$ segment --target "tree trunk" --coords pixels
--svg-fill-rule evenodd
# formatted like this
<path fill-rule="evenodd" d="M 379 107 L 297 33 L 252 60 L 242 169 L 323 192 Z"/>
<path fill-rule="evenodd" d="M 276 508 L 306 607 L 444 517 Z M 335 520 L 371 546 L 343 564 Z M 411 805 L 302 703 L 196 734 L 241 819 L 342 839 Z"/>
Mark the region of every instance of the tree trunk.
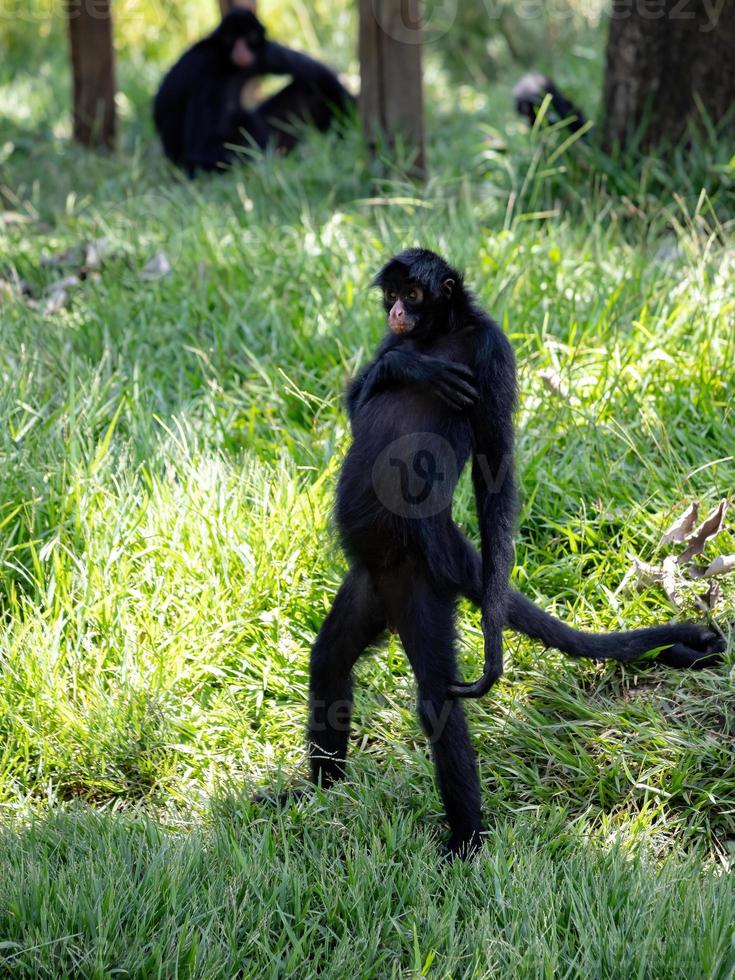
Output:
<path fill-rule="evenodd" d="M 221 15 L 224 16 L 233 9 L 238 8 L 243 8 L 251 10 L 254 12 L 256 11 L 256 0 L 219 0 L 219 4 Z"/>
<path fill-rule="evenodd" d="M 676 143 L 683 137 L 690 121 L 701 129 L 704 121 L 699 105 L 712 122 L 719 123 L 728 118 L 729 133 L 735 128 L 735 0 L 614 0 L 608 41 L 604 95 L 605 106 L 604 143 L 607 149 L 628 144 L 634 135 L 640 134 L 644 146 Z"/>
<path fill-rule="evenodd" d="M 359 50 L 361 70 L 360 112 L 367 141 L 373 149 L 382 137 L 391 145 L 400 140 L 413 156 L 412 170 L 418 177 L 425 174 L 425 150 L 423 116 L 421 24 L 418 0 L 359 0 Z"/>
<path fill-rule="evenodd" d="M 113 148 L 115 142 L 116 130 L 115 91 L 115 64 L 112 31 L 111 0 L 66 0 L 70 38 L 73 84 L 73 138 L 84 146 Z"/>

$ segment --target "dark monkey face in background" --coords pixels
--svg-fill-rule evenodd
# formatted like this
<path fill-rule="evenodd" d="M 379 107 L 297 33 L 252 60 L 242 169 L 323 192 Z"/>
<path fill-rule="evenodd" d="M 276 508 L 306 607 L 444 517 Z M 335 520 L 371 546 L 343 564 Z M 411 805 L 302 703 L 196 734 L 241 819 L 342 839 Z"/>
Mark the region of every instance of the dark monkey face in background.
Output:
<path fill-rule="evenodd" d="M 248 69 L 254 67 L 265 45 L 266 31 L 254 13 L 248 10 L 234 10 L 227 14 L 215 32 L 216 37 L 233 66 L 239 69 Z"/>
<path fill-rule="evenodd" d="M 446 320 L 455 305 L 457 284 L 461 284 L 461 276 L 439 257 L 425 249 L 409 249 L 392 259 L 377 275 L 372 284 L 383 291 L 384 306 L 390 331 L 397 336 L 428 339 L 440 328 L 446 330 Z"/>

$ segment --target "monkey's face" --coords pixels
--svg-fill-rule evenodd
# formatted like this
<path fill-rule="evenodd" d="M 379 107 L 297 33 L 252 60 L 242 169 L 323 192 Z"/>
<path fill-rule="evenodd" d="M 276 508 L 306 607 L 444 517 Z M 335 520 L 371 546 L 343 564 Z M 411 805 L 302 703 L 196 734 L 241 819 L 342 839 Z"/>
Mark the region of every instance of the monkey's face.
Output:
<path fill-rule="evenodd" d="M 396 336 L 427 339 L 436 333 L 446 332 L 449 327 L 450 314 L 457 303 L 457 296 L 462 299 L 461 277 L 436 254 L 424 249 L 409 249 L 389 261 L 378 273 L 372 284 L 382 290 L 384 306 L 390 331 Z"/>
<path fill-rule="evenodd" d="M 218 32 L 220 41 L 232 65 L 239 70 L 247 70 L 255 67 L 265 43 L 265 30 L 263 26 L 252 12 L 247 10 L 234 10 L 224 18 Z"/>
<path fill-rule="evenodd" d="M 388 318 L 389 329 L 396 335 L 405 336 L 414 332 L 421 323 L 424 304 L 424 289 L 417 283 L 409 281 L 386 286 L 384 290 L 384 305 Z"/>

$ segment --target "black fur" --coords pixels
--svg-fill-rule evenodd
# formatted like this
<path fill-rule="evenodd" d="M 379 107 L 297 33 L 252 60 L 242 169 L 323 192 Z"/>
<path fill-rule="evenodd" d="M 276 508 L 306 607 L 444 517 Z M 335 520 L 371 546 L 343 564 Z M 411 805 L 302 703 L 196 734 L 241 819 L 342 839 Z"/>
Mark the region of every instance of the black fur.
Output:
<path fill-rule="evenodd" d="M 550 96 L 550 103 L 545 117 L 548 122 L 555 123 L 566 119 L 566 126 L 572 132 L 578 131 L 587 121 L 581 110 L 561 93 L 552 80 L 538 72 L 532 71 L 523 76 L 513 90 L 516 111 L 525 118 L 531 126 L 535 123 L 538 112 L 546 96 Z"/>
<path fill-rule="evenodd" d="M 580 633 L 549 615 L 507 585 L 512 563 L 516 499 L 513 474 L 513 413 L 516 391 L 513 349 L 498 325 L 482 310 L 464 286 L 461 275 L 436 254 L 413 248 L 389 262 L 374 281 L 386 294 L 386 312 L 400 299 L 414 329 L 405 336 L 387 336 L 374 359 L 350 385 L 347 402 L 354 436 L 340 474 L 336 505 L 337 524 L 351 567 L 314 644 L 311 660 L 309 738 L 313 779 L 326 786 L 344 774 L 351 708 L 351 670 L 360 655 L 389 629 L 398 633 L 417 679 L 420 720 L 431 741 L 439 785 L 451 830 L 450 851 L 457 854 L 478 847 L 482 825 L 477 770 L 460 698 L 481 696 L 501 675 L 503 668 L 502 629 L 508 626 L 574 656 L 627 661 L 662 646 L 657 660 L 678 667 L 711 666 L 724 644 L 712 630 L 686 623 L 607 635 Z M 458 682 L 454 630 L 455 604 L 461 594 L 481 607 L 485 645 L 485 673 L 476 684 Z M 481 556 L 451 519 L 452 497 L 461 469 L 471 459 L 481 536 Z M 424 290 L 423 303 L 416 302 L 416 285 Z"/>
<path fill-rule="evenodd" d="M 226 15 L 215 31 L 186 51 L 164 78 L 154 100 L 154 120 L 167 156 L 192 176 L 199 170 L 211 171 L 224 168 L 233 158 L 232 145 L 244 145 L 243 131 L 261 150 L 270 144 L 289 151 L 297 142 L 293 122 L 309 122 L 324 132 L 338 113 L 345 113 L 355 102 L 331 70 L 308 56 L 289 49 L 268 39 L 264 28 L 253 12 L 236 8 Z M 243 87 L 248 80 L 269 74 L 292 76 L 292 83 L 253 110 L 244 109 L 240 102 Z M 232 51 L 237 40 L 245 40 L 253 56 L 253 64 L 246 69 L 232 63 Z"/>

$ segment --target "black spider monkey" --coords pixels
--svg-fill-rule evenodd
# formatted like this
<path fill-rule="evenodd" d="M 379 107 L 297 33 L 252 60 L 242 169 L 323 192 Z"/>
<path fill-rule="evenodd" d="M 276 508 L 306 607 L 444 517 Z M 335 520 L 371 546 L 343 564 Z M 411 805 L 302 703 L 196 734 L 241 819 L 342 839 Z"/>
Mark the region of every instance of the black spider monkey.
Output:
<path fill-rule="evenodd" d="M 313 781 L 326 787 L 344 774 L 352 703 L 351 671 L 360 655 L 389 629 L 398 633 L 418 683 L 418 714 L 431 743 L 439 785 L 451 831 L 449 852 L 466 853 L 478 847 L 482 828 L 479 779 L 461 700 L 485 694 L 503 671 L 502 629 L 507 626 L 575 657 L 628 661 L 662 646 L 656 660 L 674 667 L 702 667 L 714 665 L 725 644 L 713 630 L 691 624 L 670 625 L 604 635 L 580 632 L 564 624 L 509 587 L 516 505 L 513 471 L 513 413 L 516 395 L 514 355 L 508 339 L 464 286 L 462 276 L 437 255 L 424 249 L 411 249 L 390 260 L 373 281 L 383 292 L 389 330 L 374 359 L 349 386 L 347 401 L 353 439 L 340 473 L 336 504 L 336 520 L 351 567 L 314 644 L 311 657 L 309 743 Z M 455 604 L 461 594 L 480 605 L 485 643 L 485 671 L 478 683 L 464 684 L 457 679 L 454 628 Z M 452 520 L 452 498 L 459 474 L 470 458 L 479 519 L 481 556 Z"/>
<path fill-rule="evenodd" d="M 264 27 L 252 11 L 237 8 L 226 15 L 216 29 L 185 52 L 164 78 L 154 99 L 154 120 L 167 156 L 193 177 L 198 169 L 208 171 L 223 169 L 233 158 L 232 144 L 244 145 L 243 130 L 261 150 L 270 145 L 288 152 L 298 141 L 292 123 L 309 121 L 321 131 L 326 131 L 335 117 L 348 111 L 356 102 L 330 69 L 311 58 L 268 39 Z M 294 79 L 284 89 L 251 110 L 241 107 L 241 94 L 246 81 L 268 74 L 289 75 Z"/>
<path fill-rule="evenodd" d="M 531 71 L 524 75 L 513 89 L 513 94 L 516 111 L 525 118 L 532 127 L 535 122 L 537 115 L 547 95 L 551 97 L 546 115 L 546 120 L 551 123 L 566 121 L 565 126 L 572 132 L 576 132 L 588 123 L 581 110 L 562 94 L 550 78 L 536 71 Z"/>

